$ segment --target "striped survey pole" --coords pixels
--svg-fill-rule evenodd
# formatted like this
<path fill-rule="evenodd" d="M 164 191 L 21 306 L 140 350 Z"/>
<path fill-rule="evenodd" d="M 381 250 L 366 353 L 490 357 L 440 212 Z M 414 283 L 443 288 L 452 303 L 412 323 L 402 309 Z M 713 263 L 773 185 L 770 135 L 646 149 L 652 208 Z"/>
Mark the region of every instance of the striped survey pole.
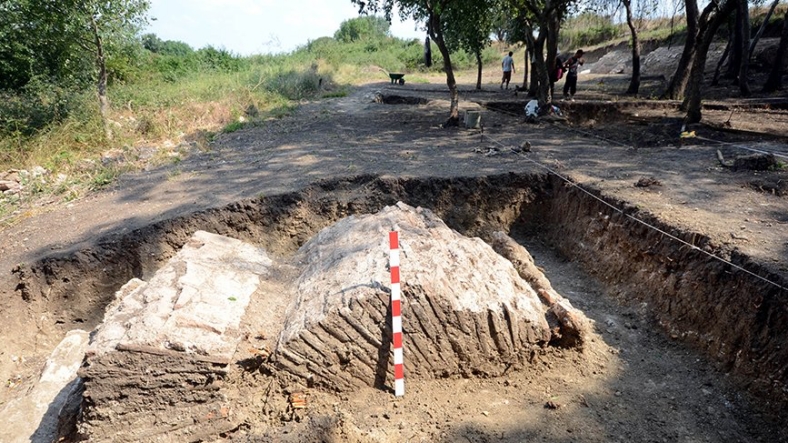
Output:
<path fill-rule="evenodd" d="M 395 375 L 394 380 L 395 396 L 404 396 L 404 365 L 401 308 L 400 264 L 398 234 L 397 230 L 389 232 L 390 250 L 391 295 L 392 324 L 394 364 L 394 369 Z"/>

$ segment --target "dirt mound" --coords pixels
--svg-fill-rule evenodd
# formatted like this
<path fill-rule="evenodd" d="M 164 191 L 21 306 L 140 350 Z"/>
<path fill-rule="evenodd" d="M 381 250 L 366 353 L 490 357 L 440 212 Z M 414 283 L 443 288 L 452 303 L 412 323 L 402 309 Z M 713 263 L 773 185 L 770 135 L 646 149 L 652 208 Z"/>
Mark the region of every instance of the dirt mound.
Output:
<path fill-rule="evenodd" d="M 394 227 L 401 231 L 404 279 L 403 326 L 406 336 L 405 357 L 410 378 L 484 375 L 496 376 L 527 363 L 534 348 L 545 346 L 553 339 L 547 317 L 547 309 L 537 293 L 517 272 L 512 264 L 481 240 L 464 237 L 449 228 L 429 210 L 416 209 L 400 203 L 374 215 L 350 217 L 321 232 L 301 248 L 294 261 L 307 264 L 296 285 L 297 297 L 288 310 L 288 317 L 276 349 L 279 367 L 314 384 L 341 390 L 353 390 L 360 386 L 392 386 L 393 367 L 389 359 L 391 343 L 387 275 L 387 231 Z M 534 267 L 522 270 L 536 280 L 547 281 L 542 273 Z M 557 335 L 568 328 L 554 321 Z M 553 292 L 553 304 L 562 298 Z"/>
<path fill-rule="evenodd" d="M 79 433 L 97 441 L 177 441 L 202 439 L 233 428 L 226 395 L 220 390 L 240 339 L 239 326 L 252 294 L 258 288 L 260 277 L 267 274 L 270 261 L 262 250 L 234 239 L 198 231 L 181 251 L 147 283 L 134 279 L 119 291 L 117 300 L 108 310 L 104 323 L 93 334 L 85 362 L 79 373 L 85 384 L 83 415 Z"/>

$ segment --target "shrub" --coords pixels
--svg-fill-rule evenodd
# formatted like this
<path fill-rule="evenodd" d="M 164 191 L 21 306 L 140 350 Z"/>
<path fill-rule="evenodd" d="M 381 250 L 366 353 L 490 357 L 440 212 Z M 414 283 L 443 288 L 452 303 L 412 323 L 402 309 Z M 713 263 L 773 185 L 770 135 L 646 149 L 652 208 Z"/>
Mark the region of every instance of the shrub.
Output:
<path fill-rule="evenodd" d="M 291 100 L 299 100 L 313 96 L 319 91 L 320 77 L 316 64 L 307 69 L 300 71 L 292 67 L 276 66 L 272 67 L 265 73 L 260 75 L 260 78 L 266 78 L 263 82 L 264 87 L 267 91 L 281 95 Z"/>
<path fill-rule="evenodd" d="M 617 25 L 613 23 L 612 16 L 586 12 L 567 21 L 561 30 L 559 41 L 560 48 L 570 50 L 573 48 L 578 48 L 592 46 L 603 42 L 617 38 L 625 34 L 624 25 Z"/>
<path fill-rule="evenodd" d="M 232 53 L 224 48 L 217 49 L 211 46 L 206 47 L 198 50 L 195 54 L 200 65 L 201 69 L 224 72 L 238 72 L 246 63 L 245 59 Z"/>
<path fill-rule="evenodd" d="M 339 30 L 334 35 L 335 40 L 347 43 L 362 40 L 378 40 L 389 36 L 390 25 L 385 18 L 376 16 L 364 16 L 343 21 L 340 26 Z"/>
<path fill-rule="evenodd" d="M 70 87 L 66 85 L 53 84 L 39 77 L 33 77 L 20 92 L 0 92 L 0 136 L 18 135 L 29 136 L 51 124 L 63 121 L 75 109 L 83 103 L 81 88 Z"/>

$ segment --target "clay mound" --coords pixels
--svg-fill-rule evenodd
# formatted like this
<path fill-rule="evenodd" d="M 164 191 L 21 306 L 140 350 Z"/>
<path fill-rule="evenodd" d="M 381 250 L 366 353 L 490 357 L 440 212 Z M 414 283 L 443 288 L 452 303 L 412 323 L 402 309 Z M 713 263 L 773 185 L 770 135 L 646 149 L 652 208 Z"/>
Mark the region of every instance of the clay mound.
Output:
<path fill-rule="evenodd" d="M 198 231 L 179 253 L 148 282 L 133 279 L 119 291 L 117 300 L 107 311 L 102 325 L 94 333 L 80 374 L 85 386 L 80 434 L 96 441 L 192 441 L 209 437 L 234 428 L 228 399 L 220 389 L 227 374 L 240 337 L 240 321 L 250 300 L 271 263 L 262 250 L 236 240 Z"/>
<path fill-rule="evenodd" d="M 430 211 L 400 203 L 373 215 L 349 217 L 322 231 L 299 250 L 295 259 L 305 267 L 296 284 L 296 297 L 288 309 L 285 323 L 274 355 L 279 368 L 315 384 L 342 391 L 352 390 L 362 386 L 393 386 L 393 363 L 390 357 L 390 330 L 388 254 L 388 232 L 392 229 L 400 230 L 400 249 L 402 258 L 404 354 L 407 378 L 422 378 L 481 375 L 496 376 L 527 361 L 535 348 L 544 347 L 558 336 L 580 337 L 585 318 L 550 288 L 548 282 L 539 287 L 548 294 L 546 304 L 529 283 L 519 275 L 513 264 L 478 238 L 467 238 L 450 229 Z M 519 270 L 534 281 L 547 281 L 539 270 L 534 266 Z M 577 324 L 566 320 L 569 310 Z M 569 341 L 575 346 L 583 341 L 578 339 Z"/>

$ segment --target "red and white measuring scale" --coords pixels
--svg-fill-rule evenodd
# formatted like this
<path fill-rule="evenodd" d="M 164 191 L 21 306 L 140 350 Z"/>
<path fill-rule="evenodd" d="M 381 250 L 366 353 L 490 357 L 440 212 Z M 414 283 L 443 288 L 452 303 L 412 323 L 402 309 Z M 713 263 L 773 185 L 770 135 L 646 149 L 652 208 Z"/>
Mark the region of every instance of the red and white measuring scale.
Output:
<path fill-rule="evenodd" d="M 394 384 L 395 396 L 404 396 L 404 365 L 401 308 L 400 264 L 398 233 L 396 230 L 389 233 L 390 249 L 391 296 L 392 328 L 392 334 L 394 362 Z"/>

